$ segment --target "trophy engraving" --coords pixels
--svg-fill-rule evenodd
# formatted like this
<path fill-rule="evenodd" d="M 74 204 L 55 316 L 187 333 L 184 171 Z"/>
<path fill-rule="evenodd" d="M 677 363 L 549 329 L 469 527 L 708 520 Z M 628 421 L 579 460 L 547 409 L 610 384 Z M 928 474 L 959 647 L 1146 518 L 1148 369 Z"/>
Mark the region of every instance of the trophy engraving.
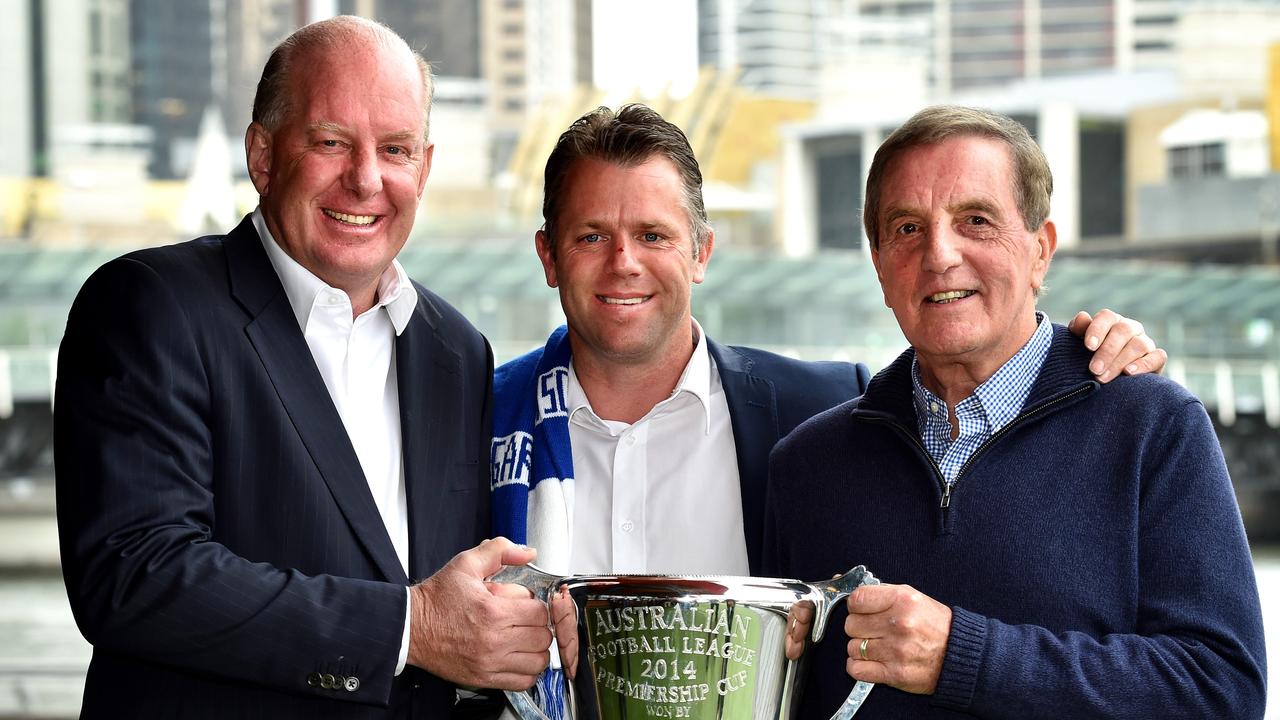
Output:
<path fill-rule="evenodd" d="M 879 582 L 862 565 L 833 580 L 812 583 L 767 578 L 654 576 L 553 576 L 531 566 L 505 568 L 491 579 L 523 585 L 552 607 L 554 616 L 567 614 L 571 621 L 557 628 L 565 674 L 571 678 L 567 718 L 611 720 L 661 718 L 791 720 L 797 711 L 796 682 L 800 664 L 786 659 L 785 646 L 788 612 L 796 602 L 812 602 L 816 608 L 811 639 L 821 639 L 829 611 L 859 585 Z M 528 693 L 506 693 L 521 720 L 546 720 Z M 872 686 L 860 681 L 832 720 L 847 720 L 856 712 Z M 567 602 L 571 607 L 559 613 L 555 609 Z M 566 653 L 564 647 L 577 648 L 577 653 Z"/>

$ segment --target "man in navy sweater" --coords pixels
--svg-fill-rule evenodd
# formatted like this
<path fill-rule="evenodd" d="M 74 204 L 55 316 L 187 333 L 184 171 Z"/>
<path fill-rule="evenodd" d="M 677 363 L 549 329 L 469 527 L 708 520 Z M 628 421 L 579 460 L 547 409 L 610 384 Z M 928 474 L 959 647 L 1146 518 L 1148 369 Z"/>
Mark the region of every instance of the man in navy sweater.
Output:
<path fill-rule="evenodd" d="M 1025 130 L 1010 118 L 961 107 L 925 109 L 889 137 L 877 153 L 868 177 L 864 220 L 884 296 L 912 347 L 872 380 L 864 396 L 814 417 L 781 442 L 771 455 L 763 570 L 770 575 L 817 578 L 857 564 L 866 564 L 886 584 L 858 589 L 831 622 L 837 629 L 813 649 L 802 717 L 827 717 L 856 679 L 880 684 L 862 707 L 862 716 L 1023 718 L 1262 717 L 1265 705 L 1265 653 L 1260 608 L 1249 550 L 1225 464 L 1204 407 L 1181 387 L 1157 375 L 1122 377 L 1102 387 L 1090 373 L 1083 343 L 1034 309 L 1057 239 L 1047 215 L 1052 181 L 1044 156 Z M 798 655 L 813 609 L 797 609 L 788 651 Z"/>

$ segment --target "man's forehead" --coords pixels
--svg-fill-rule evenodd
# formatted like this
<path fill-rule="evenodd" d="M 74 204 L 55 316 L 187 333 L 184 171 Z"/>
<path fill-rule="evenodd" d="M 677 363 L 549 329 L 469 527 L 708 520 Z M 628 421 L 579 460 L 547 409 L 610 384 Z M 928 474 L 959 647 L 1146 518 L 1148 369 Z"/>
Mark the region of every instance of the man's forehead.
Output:
<path fill-rule="evenodd" d="M 880 205 L 885 208 L 927 199 L 952 205 L 980 202 L 1012 201 L 1013 178 L 1011 154 L 1004 143 L 980 136 L 957 136 L 938 143 L 917 145 L 903 150 L 886 168 Z"/>

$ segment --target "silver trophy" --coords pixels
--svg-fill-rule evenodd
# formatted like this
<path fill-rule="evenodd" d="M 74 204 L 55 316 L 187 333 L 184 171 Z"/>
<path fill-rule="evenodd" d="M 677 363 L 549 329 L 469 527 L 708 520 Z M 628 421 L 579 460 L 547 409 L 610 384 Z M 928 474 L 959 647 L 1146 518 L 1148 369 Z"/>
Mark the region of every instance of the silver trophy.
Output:
<path fill-rule="evenodd" d="M 556 576 L 531 566 L 507 566 L 491 580 L 522 585 L 551 607 L 552 618 L 568 618 L 556 625 L 561 658 L 567 675 L 577 678 L 568 683 L 568 719 L 628 720 L 662 718 L 691 718 L 695 720 L 791 720 L 799 714 L 796 687 L 801 662 L 789 661 L 785 654 L 788 614 L 795 604 L 807 601 L 815 606 L 811 640 L 821 640 L 830 610 L 859 586 L 880 582 L 861 565 L 834 579 L 815 582 L 755 577 L 630 575 Z M 520 720 L 549 720 L 528 692 L 505 693 Z M 847 720 L 855 714 L 874 685 L 859 681 L 831 720 Z"/>

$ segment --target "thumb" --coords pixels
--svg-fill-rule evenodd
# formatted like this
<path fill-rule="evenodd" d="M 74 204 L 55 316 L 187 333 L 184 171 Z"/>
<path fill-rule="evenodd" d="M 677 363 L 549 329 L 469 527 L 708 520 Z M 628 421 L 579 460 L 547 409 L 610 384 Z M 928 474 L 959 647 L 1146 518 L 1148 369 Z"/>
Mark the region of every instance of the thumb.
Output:
<path fill-rule="evenodd" d="M 536 555 L 536 551 L 525 546 L 515 544 L 506 538 L 501 536 L 485 540 L 472 549 L 458 555 L 459 569 L 469 575 L 482 579 L 488 578 L 500 571 L 504 565 L 522 565 L 531 561 Z"/>

